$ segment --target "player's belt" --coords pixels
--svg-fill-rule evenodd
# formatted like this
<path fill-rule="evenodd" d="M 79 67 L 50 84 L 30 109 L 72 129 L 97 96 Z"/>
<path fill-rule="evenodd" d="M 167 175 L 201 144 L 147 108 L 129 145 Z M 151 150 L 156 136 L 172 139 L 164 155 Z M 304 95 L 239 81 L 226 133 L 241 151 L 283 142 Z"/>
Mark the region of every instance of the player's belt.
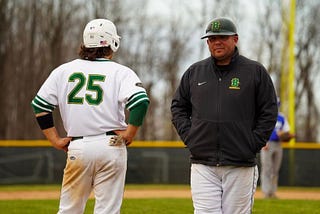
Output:
<path fill-rule="evenodd" d="M 72 137 L 71 141 L 82 139 L 83 139 L 83 136 L 80 136 L 76 137 Z M 110 131 L 106 132 L 107 137 L 109 135 L 118 135 L 113 131 Z"/>

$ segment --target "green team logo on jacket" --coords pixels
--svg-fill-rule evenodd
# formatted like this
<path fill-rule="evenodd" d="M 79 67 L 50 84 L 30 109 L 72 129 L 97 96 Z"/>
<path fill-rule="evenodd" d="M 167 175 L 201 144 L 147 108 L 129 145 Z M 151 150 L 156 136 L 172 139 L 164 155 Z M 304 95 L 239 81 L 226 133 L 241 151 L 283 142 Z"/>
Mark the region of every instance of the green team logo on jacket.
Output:
<path fill-rule="evenodd" d="M 232 78 L 231 81 L 231 86 L 230 84 L 229 89 L 238 89 L 236 90 L 240 89 L 240 82 L 239 78 Z"/>

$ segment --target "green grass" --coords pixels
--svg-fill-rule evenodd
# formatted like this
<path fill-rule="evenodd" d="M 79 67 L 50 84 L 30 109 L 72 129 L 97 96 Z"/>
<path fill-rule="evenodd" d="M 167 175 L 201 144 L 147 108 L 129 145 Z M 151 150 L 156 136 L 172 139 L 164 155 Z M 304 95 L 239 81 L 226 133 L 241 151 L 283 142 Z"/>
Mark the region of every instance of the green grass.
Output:
<path fill-rule="evenodd" d="M 133 199 L 125 198 L 122 205 L 121 214 L 143 214 L 147 213 L 154 214 L 193 214 L 192 200 L 188 198 L 184 198 L 180 199 L 174 198 L 167 199 L 163 198 Z M 288 214 L 286 213 L 295 214 L 320 214 L 320 200 L 286 200 L 282 199 L 278 200 L 271 200 L 255 199 L 253 214 Z M 59 202 L 58 200 L 0 200 L 0 213 L 9 214 L 46 214 L 57 213 Z M 60 185 L 0 185 L 0 191 L 24 191 L 33 190 L 37 191 L 60 190 Z M 139 184 L 135 185 L 129 184 L 131 185 L 126 185 L 126 189 L 140 190 L 147 189 L 172 189 L 176 190 L 185 189 L 190 189 L 189 185 L 143 185 Z M 299 190 L 304 192 L 313 191 L 320 191 L 320 188 L 288 187 L 280 187 L 279 190 Z M 87 204 L 85 214 L 93 214 L 94 200 L 90 199 Z"/>
<path fill-rule="evenodd" d="M 122 214 L 143 214 L 147 213 L 156 214 L 184 214 L 193 213 L 192 203 L 191 199 L 124 199 L 121 211 Z M 261 200 L 255 200 L 253 214 L 268 214 L 272 213 L 283 214 L 302 214 L 306 213 L 311 214 L 320 214 L 320 201 L 300 200 Z M 39 214 L 56 213 L 58 208 L 59 200 L 4 200 L 0 202 L 0 207 L 1 213 L 10 214 Z M 85 214 L 89 214 L 93 213 L 94 202 L 92 199 L 88 201 Z"/>
<path fill-rule="evenodd" d="M 253 212 L 255 214 L 269 214 L 273 213 L 280 214 L 320 214 L 320 201 L 314 200 L 282 200 L 284 199 L 278 200 L 265 200 L 261 199 L 259 200 L 255 200 L 255 202 Z"/>
<path fill-rule="evenodd" d="M 153 214 L 160 213 L 170 214 L 185 213 L 193 213 L 192 203 L 190 199 L 125 199 L 122 206 L 121 213 L 124 214 L 144 214 L 149 213 Z M 10 200 L 6 201 L 0 201 L 0 207 L 1 213 L 10 214 L 33 214 L 37 213 L 38 214 L 57 213 L 58 206 L 59 202 L 58 200 Z M 87 204 L 85 214 L 89 214 L 93 213 L 94 200 L 90 199 Z"/>

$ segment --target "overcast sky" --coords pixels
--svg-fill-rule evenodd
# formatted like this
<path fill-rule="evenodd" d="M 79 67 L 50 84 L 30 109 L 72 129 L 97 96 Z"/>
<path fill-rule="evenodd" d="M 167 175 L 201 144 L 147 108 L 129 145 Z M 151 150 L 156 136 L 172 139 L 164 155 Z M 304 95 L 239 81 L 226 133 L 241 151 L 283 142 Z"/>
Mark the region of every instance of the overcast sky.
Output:
<path fill-rule="evenodd" d="M 182 17 L 186 17 L 186 21 L 191 18 L 189 12 L 184 9 L 183 5 L 190 5 L 193 10 L 194 14 L 200 13 L 201 9 L 201 1 L 187 0 L 161 0 L 163 1 L 155 0 L 148 0 L 148 10 L 150 14 L 156 14 L 165 17 L 169 17 L 173 10 Z M 247 1 L 249 0 L 238 0 L 239 9 L 243 15 L 242 20 L 234 20 L 235 24 L 237 25 L 239 37 L 240 37 L 240 41 L 246 43 L 251 40 L 250 36 L 247 36 L 247 32 L 251 32 L 257 19 L 257 13 L 259 5 L 261 6 L 261 0 Z M 211 16 L 208 20 L 208 24 L 212 18 L 216 18 Z M 205 25 L 203 31 L 205 31 Z"/>
<path fill-rule="evenodd" d="M 178 16 L 182 17 L 187 23 L 193 20 L 197 20 L 202 19 L 201 10 L 201 5 L 203 1 L 207 1 L 207 4 L 212 4 L 212 1 L 204 0 L 199 1 L 189 0 L 147 0 L 147 4 L 148 12 L 151 16 L 153 15 L 159 17 L 163 19 L 171 19 L 173 12 Z M 240 52 L 250 58 L 256 60 L 255 56 L 252 50 L 252 41 L 253 37 L 254 27 L 256 27 L 257 13 L 259 5 L 261 6 L 262 0 L 256 0 L 252 1 L 244 0 L 237 0 L 239 7 L 239 11 L 242 15 L 241 16 L 241 20 L 233 20 L 236 24 L 239 36 L 239 44 Z M 182 70 L 186 69 L 190 64 L 190 62 L 199 60 L 201 58 L 199 53 L 201 48 L 207 46 L 202 46 L 205 41 L 199 38 L 204 34 L 206 26 L 214 17 L 213 16 L 208 18 L 207 23 L 203 25 L 203 30 L 199 32 L 190 31 L 194 34 L 192 43 L 193 43 L 195 48 L 194 52 L 198 51 L 193 57 L 189 58 L 187 63 Z M 206 48 L 203 52 L 203 58 L 209 56 L 209 52 Z M 192 9 L 193 16 L 187 9 L 183 6 L 187 6 Z M 230 3 L 233 0 L 229 0 Z M 229 18 L 235 19 L 231 17 Z"/>

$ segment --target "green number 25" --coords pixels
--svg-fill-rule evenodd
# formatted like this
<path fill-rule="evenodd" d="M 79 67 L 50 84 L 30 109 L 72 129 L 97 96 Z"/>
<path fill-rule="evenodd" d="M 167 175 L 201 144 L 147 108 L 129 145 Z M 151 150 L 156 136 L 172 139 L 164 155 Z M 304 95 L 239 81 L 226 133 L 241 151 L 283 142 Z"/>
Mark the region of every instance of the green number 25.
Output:
<path fill-rule="evenodd" d="M 93 105 L 98 105 L 102 102 L 103 98 L 103 90 L 97 82 L 103 82 L 105 81 L 105 77 L 104 75 L 92 74 L 88 75 L 88 80 L 87 82 L 86 76 L 82 73 L 73 73 L 69 78 L 68 82 L 74 82 L 77 80 L 78 82 L 68 95 L 68 103 L 71 104 L 83 104 L 83 100 L 85 99 L 88 104 Z M 86 92 L 95 92 L 96 95 L 94 96 L 91 94 L 85 93 L 84 97 L 79 96 L 78 94 L 80 91 L 86 84 Z"/>

